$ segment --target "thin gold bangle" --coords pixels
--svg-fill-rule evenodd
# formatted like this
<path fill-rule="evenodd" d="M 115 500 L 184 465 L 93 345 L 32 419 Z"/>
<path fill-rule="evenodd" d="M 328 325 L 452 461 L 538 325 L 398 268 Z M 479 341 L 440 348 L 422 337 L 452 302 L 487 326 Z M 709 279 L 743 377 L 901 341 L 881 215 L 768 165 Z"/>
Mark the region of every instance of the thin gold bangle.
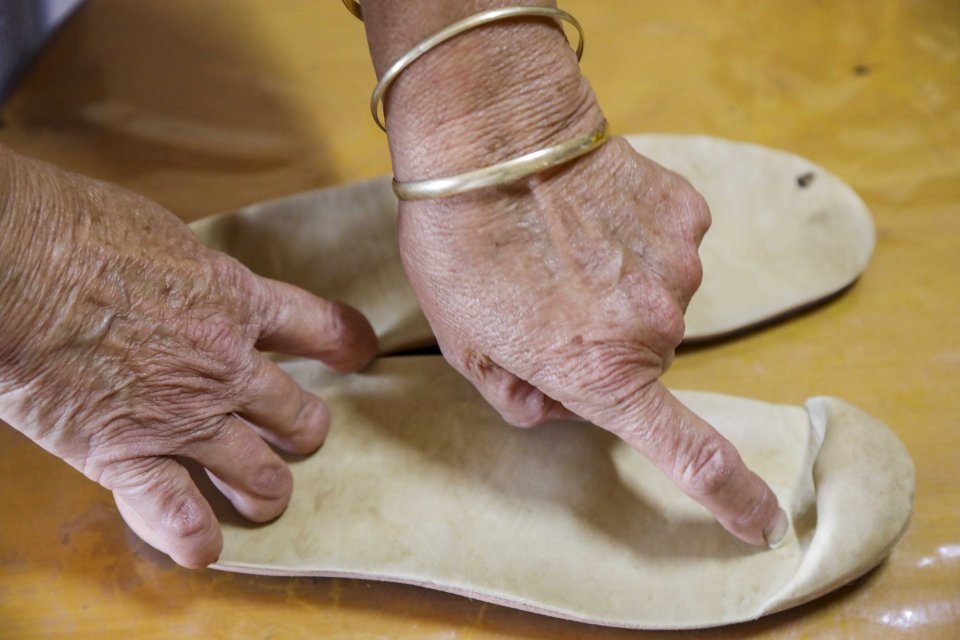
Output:
<path fill-rule="evenodd" d="M 419 200 L 443 198 L 491 186 L 512 182 L 554 166 L 568 162 L 594 150 L 609 139 L 608 121 L 604 120 L 601 124 L 589 133 L 559 144 L 541 149 L 497 164 L 453 176 L 410 182 L 393 181 L 393 189 L 400 200 Z"/>
<path fill-rule="evenodd" d="M 343 5 L 345 6 L 347 10 L 359 20 L 363 21 L 362 10 L 360 3 L 356 0 L 342 0 Z"/>
<path fill-rule="evenodd" d="M 576 50 L 577 60 L 581 59 L 584 45 L 584 34 L 580 23 L 570 14 L 559 9 L 547 7 L 515 6 L 489 10 L 477 13 L 445 27 L 424 39 L 395 61 L 383 75 L 372 92 L 370 103 L 371 112 L 376 123 L 382 130 L 386 131 L 386 126 L 379 113 L 379 104 L 388 87 L 408 66 L 432 48 L 464 32 L 491 22 L 522 16 L 547 17 L 565 21 L 573 25 L 579 34 L 579 42 Z"/>

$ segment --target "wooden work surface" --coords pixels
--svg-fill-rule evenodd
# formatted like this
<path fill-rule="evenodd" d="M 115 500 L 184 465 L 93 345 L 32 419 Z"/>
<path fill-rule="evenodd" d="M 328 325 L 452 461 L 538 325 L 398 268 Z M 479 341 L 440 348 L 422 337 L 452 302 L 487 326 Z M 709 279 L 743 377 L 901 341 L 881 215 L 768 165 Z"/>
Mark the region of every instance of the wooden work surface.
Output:
<path fill-rule="evenodd" d="M 858 0 L 849 2 L 580 0 L 561 3 L 581 19 L 588 35 L 583 65 L 616 132 L 700 132 L 778 147 L 809 157 L 847 180 L 871 207 L 878 227 L 877 252 L 865 276 L 841 298 L 795 318 L 733 340 L 681 352 L 666 380 L 673 387 L 711 390 L 793 404 L 818 393 L 842 396 L 892 425 L 916 461 L 918 486 L 913 523 L 887 563 L 855 584 L 809 605 L 750 624 L 704 633 L 704 637 L 841 638 L 960 638 L 960 152 L 960 4 L 955 0 Z M 334 0 L 91 0 L 54 41 L 4 108 L 0 141 L 18 151 L 134 189 L 162 203 L 188 220 L 255 201 L 389 172 L 386 140 L 370 119 L 366 101 L 374 80 L 361 26 Z M 4 426 L 0 430 L 0 637 L 197 638 L 395 637 L 416 638 L 627 638 L 647 635 L 565 622 L 414 587 L 338 579 L 287 579 L 182 570 L 134 538 L 116 512 L 109 494 Z"/>

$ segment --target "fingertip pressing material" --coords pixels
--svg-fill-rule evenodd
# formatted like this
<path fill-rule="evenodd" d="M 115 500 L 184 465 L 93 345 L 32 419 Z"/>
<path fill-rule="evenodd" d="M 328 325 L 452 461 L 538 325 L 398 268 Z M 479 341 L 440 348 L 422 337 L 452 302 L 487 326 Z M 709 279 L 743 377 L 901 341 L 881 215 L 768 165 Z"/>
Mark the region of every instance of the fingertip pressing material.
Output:
<path fill-rule="evenodd" d="M 730 534 L 753 546 L 770 546 L 773 539 L 778 545 L 786 534 L 786 516 L 781 522 L 776 496 L 766 481 L 751 469 L 731 441 L 658 382 L 652 388 L 659 400 L 646 415 L 647 428 L 643 429 L 610 429 L 630 446 L 646 456 L 687 495 L 710 511 Z M 651 442 L 657 443 L 657 447 L 650 447 Z M 768 521 L 771 512 L 776 514 Z"/>
<path fill-rule="evenodd" d="M 241 404 L 235 414 L 248 426 L 254 429 L 258 435 L 280 449 L 299 455 L 305 455 L 314 451 L 321 446 L 326 437 L 330 418 L 328 410 L 320 398 L 304 390 L 266 356 L 261 356 L 261 365 L 252 381 L 247 384 Z"/>
<path fill-rule="evenodd" d="M 341 374 L 365 369 L 377 355 L 379 348 L 378 339 L 374 330 L 367 317 L 354 307 L 341 302 L 332 302 L 334 310 L 330 313 L 336 315 L 339 319 L 331 324 L 337 327 L 335 332 L 339 334 L 334 347 L 319 358 L 328 366 Z"/>
<path fill-rule="evenodd" d="M 118 486 L 112 487 L 115 500 L 121 515 L 133 531 L 148 544 L 167 554 L 177 563 L 188 568 L 202 568 L 216 561 L 222 551 L 223 539 L 219 524 L 211 507 L 192 480 L 186 468 L 172 458 L 155 458 L 146 460 L 135 468 L 136 473 L 127 473 Z"/>
<path fill-rule="evenodd" d="M 863 574 L 886 556 L 909 522 L 915 478 L 908 452 L 889 428 L 844 402 L 831 398 L 810 400 L 806 409 L 705 393 L 677 392 L 677 399 L 711 424 L 741 452 L 744 462 L 770 486 L 728 513 L 747 514 L 737 529 L 752 532 L 755 545 L 774 542 L 779 533 L 777 500 L 791 522 L 776 553 L 763 553 L 732 538 L 708 511 L 680 491 L 662 471 L 613 434 L 596 428 L 562 422 L 531 431 L 512 430 L 440 356 L 382 358 L 365 375 L 337 376 L 308 360 L 283 365 L 303 387 L 321 393 L 342 425 L 319 454 L 290 464 L 298 487 L 284 516 L 263 528 L 224 523 L 224 552 L 215 568 L 275 575 L 344 576 L 412 583 L 527 610 L 597 624 L 633 628 L 695 628 L 746 621 L 811 600 Z M 309 544 L 303 544 L 303 531 L 311 531 Z"/>
<path fill-rule="evenodd" d="M 351 305 L 326 299 L 293 285 L 274 280 L 263 279 L 272 295 L 265 296 L 261 332 L 256 345 L 258 349 L 317 359 L 332 369 L 342 372 L 358 370 L 369 364 L 378 352 L 378 341 L 375 331 L 366 316 Z"/>
<path fill-rule="evenodd" d="M 677 393 L 677 399 L 703 418 L 740 450 L 745 463 L 769 484 L 771 494 L 754 496 L 733 513 L 755 513 L 737 528 L 752 531 L 756 546 L 776 540 L 777 500 L 792 521 L 777 553 L 762 553 L 731 537 L 706 509 L 682 493 L 661 471 L 613 433 L 564 422 L 525 432 L 508 427 L 439 356 L 380 359 L 364 376 L 338 376 L 307 360 L 283 365 L 303 387 L 320 392 L 345 428 L 334 430 L 324 452 L 291 465 L 298 487 L 284 516 L 264 528 L 224 524 L 224 552 L 216 568 L 277 575 L 345 575 L 418 584 L 523 609 L 593 623 L 632 628 L 694 628 L 745 621 L 810 600 L 863 574 L 887 554 L 909 520 L 915 481 L 908 454 L 890 429 L 834 398 L 810 402 L 808 410 L 713 394 Z M 297 543 L 310 530 L 310 545 Z"/>
<path fill-rule="evenodd" d="M 210 522 L 200 528 L 195 535 L 181 537 L 175 536 L 171 539 L 160 526 L 148 522 L 131 504 L 115 491 L 113 495 L 120 515 L 133 532 L 148 545 L 167 555 L 180 566 L 190 569 L 204 568 L 218 561 L 223 547 L 223 538 L 219 525 L 210 508 L 204 500 L 201 512 L 204 506 L 209 513 Z"/>
<path fill-rule="evenodd" d="M 281 442 L 276 443 L 282 450 L 295 455 L 310 455 L 322 447 L 327 437 L 330 427 L 331 417 L 328 407 L 320 398 L 308 392 L 303 392 L 304 396 L 302 407 L 297 419 L 297 428 Z"/>
<path fill-rule="evenodd" d="M 770 549 L 776 549 L 780 547 L 786 538 L 789 528 L 789 520 L 786 514 L 782 508 L 778 508 L 774 517 L 764 530 L 763 535 L 765 542 Z"/>
<path fill-rule="evenodd" d="M 288 505 L 294 480 L 288 469 L 286 473 L 288 477 L 278 481 L 269 480 L 260 484 L 277 483 L 281 489 L 268 489 L 262 493 L 273 493 L 268 497 L 256 494 L 247 489 L 242 491 L 234 488 L 207 469 L 207 474 L 213 484 L 220 493 L 224 495 L 238 512 L 252 522 L 261 523 L 272 521 L 284 512 Z"/>

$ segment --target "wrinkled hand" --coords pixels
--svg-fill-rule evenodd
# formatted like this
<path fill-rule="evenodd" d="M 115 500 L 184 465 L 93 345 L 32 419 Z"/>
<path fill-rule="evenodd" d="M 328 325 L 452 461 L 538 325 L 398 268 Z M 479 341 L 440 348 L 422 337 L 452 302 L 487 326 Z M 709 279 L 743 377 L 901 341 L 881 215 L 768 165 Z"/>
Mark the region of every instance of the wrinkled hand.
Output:
<path fill-rule="evenodd" d="M 205 566 L 219 557 L 221 538 L 217 520 L 180 461 L 188 458 L 200 464 L 240 513 L 255 521 L 268 521 L 283 512 L 292 490 L 292 477 L 285 463 L 263 440 L 292 453 L 307 454 L 323 443 L 329 420 L 327 409 L 261 353 L 261 349 L 313 357 L 342 372 L 362 367 L 376 354 L 376 340 L 366 319 L 351 307 L 325 301 L 286 284 L 259 278 L 229 257 L 207 250 L 179 220 L 159 206 L 127 192 L 18 157 L 0 148 L 0 379 L 0 417 L 113 493 L 123 517 L 142 538 L 188 568 Z"/>
<path fill-rule="evenodd" d="M 786 524 L 771 489 L 745 466 L 733 445 L 679 402 L 659 381 L 684 333 L 683 312 L 702 279 L 697 248 L 710 223 L 709 209 L 694 189 L 682 178 L 635 152 L 623 139 L 615 138 L 598 150 L 570 164 L 505 188 L 493 188 L 444 200 L 400 204 L 400 241 L 405 267 L 447 359 L 470 380 L 507 421 L 518 426 L 534 426 L 551 419 L 580 416 L 616 434 L 659 466 L 682 490 L 711 510 L 728 530 L 751 544 L 764 545 L 767 537 L 779 538 Z"/>
<path fill-rule="evenodd" d="M 513 425 L 532 426 L 553 418 L 579 416 L 613 432 L 661 468 L 681 489 L 707 507 L 729 531 L 751 544 L 780 541 L 788 522 L 770 488 L 746 467 L 733 446 L 668 392 L 659 381 L 684 333 L 683 313 L 702 276 L 697 247 L 710 222 L 705 202 L 685 180 L 634 152 L 623 139 L 614 139 L 581 159 L 513 183 L 439 200 L 400 203 L 400 256 L 445 356 Z M 386 118 L 395 176 L 402 181 L 440 177 L 482 167 L 584 134 L 595 128 L 604 116 L 556 21 L 518 18 L 470 30 L 423 56 L 401 74 L 385 96 Z M 425 0 L 372 0 L 364 3 L 364 21 L 377 74 L 427 34 L 479 10 L 508 4 L 503 0 L 438 3 Z M 537 0 L 531 4 L 555 6 L 551 0 Z"/>

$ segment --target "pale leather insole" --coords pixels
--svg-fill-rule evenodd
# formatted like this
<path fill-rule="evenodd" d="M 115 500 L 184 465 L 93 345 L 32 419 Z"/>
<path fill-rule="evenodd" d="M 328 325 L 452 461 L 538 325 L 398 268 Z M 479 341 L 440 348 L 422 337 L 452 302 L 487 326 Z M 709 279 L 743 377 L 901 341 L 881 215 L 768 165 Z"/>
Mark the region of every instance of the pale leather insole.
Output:
<path fill-rule="evenodd" d="M 703 283 L 686 312 L 686 340 L 695 340 L 722 335 L 760 323 L 834 294 L 853 282 L 864 270 L 874 247 L 874 231 L 868 210 L 851 188 L 821 167 L 801 157 L 763 147 L 702 136 L 640 135 L 627 138 L 638 150 L 688 178 L 709 203 L 714 221 L 699 250 L 704 269 Z M 193 228 L 207 245 L 232 255 L 261 275 L 291 282 L 324 297 L 348 302 L 362 310 L 370 319 L 380 339 L 381 353 L 391 353 L 436 343 L 403 272 L 396 241 L 396 203 L 387 176 L 340 187 L 309 192 L 251 206 L 193 223 Z"/>
<path fill-rule="evenodd" d="M 705 136 L 681 135 L 639 135 L 626 137 L 638 151 L 686 177 L 703 195 L 712 212 L 712 225 L 701 246 L 700 255 L 703 266 L 703 282 L 688 307 L 685 317 L 687 341 L 726 334 L 780 315 L 832 295 L 852 283 L 865 270 L 875 245 L 875 230 L 867 207 L 851 187 L 822 167 L 802 157 L 766 147 Z"/>
<path fill-rule="evenodd" d="M 528 431 L 506 426 L 475 390 L 438 356 L 380 358 L 368 372 L 340 377 L 307 360 L 283 365 L 302 386 L 322 396 L 335 420 L 325 446 L 313 456 L 291 463 L 296 487 L 288 510 L 274 523 L 257 527 L 234 520 L 224 524 L 224 549 L 216 568 L 254 573 L 361 577 L 417 584 L 560 617 L 631 628 L 681 628 L 709 626 L 746 620 L 803 602 L 858 576 L 881 560 L 905 528 L 911 510 L 914 478 L 910 456 L 890 429 L 847 403 L 833 398 L 811 398 L 805 410 L 706 393 L 678 392 L 679 398 L 733 441 L 748 465 L 770 483 L 794 524 L 784 544 L 775 551 L 758 550 L 734 539 L 701 507 L 678 491 L 657 469 L 613 435 L 584 423 L 559 423 Z"/>

